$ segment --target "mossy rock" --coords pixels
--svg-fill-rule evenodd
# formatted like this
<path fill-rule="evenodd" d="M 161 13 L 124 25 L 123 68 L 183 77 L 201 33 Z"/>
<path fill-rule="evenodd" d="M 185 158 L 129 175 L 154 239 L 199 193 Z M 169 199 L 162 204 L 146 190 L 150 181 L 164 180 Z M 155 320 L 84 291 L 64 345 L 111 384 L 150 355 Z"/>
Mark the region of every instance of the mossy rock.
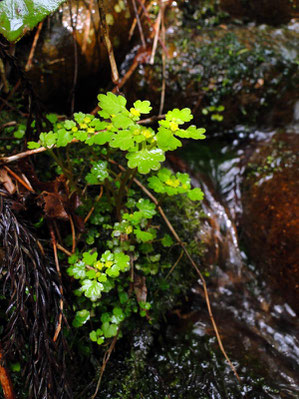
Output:
<path fill-rule="evenodd" d="M 195 122 L 206 126 L 231 128 L 238 123 L 263 123 L 272 119 L 277 123 L 284 124 L 291 121 L 292 114 L 286 110 L 291 109 L 295 101 L 296 85 L 298 81 L 298 68 L 296 58 L 299 39 L 298 33 L 290 28 L 276 29 L 264 26 L 230 26 L 225 29 L 221 26 L 210 28 L 199 29 L 176 25 L 167 36 L 168 53 L 165 78 L 166 86 L 164 111 L 176 107 L 190 107 L 195 117 Z M 157 55 L 155 65 L 143 65 L 139 68 L 126 88 L 126 96 L 133 99 L 142 98 L 149 98 L 158 113 L 162 83 L 162 67 L 160 59 Z M 286 111 L 278 121 L 272 113 L 273 108 L 280 109 L 282 104 Z"/>

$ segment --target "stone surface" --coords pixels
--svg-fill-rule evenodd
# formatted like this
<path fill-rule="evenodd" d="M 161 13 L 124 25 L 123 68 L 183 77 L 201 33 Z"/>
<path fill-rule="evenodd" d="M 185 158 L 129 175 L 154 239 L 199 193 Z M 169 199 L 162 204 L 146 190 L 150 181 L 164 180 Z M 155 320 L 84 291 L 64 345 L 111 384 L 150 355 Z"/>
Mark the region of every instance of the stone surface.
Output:
<path fill-rule="evenodd" d="M 110 67 L 106 49 L 101 35 L 99 11 L 96 2 L 87 2 L 80 0 L 64 3 L 61 7 L 48 21 L 44 21 L 43 27 L 37 44 L 32 62 L 32 67 L 28 73 L 37 93 L 44 102 L 51 105 L 52 109 L 62 112 L 68 112 L 75 79 L 76 81 L 76 108 L 82 110 L 87 108 L 95 98 L 100 87 L 105 87 L 110 80 Z M 124 44 L 128 42 L 128 34 L 132 21 L 130 9 L 127 0 L 105 0 L 106 19 L 110 30 L 110 38 L 117 56 L 122 57 Z M 35 32 L 16 45 L 17 57 L 26 63 Z M 77 52 L 77 63 L 75 60 Z"/>
<path fill-rule="evenodd" d="M 251 158 L 243 189 L 243 203 L 244 209 L 243 224 L 243 231 L 250 255 L 258 266 L 282 293 L 295 310 L 299 313 L 299 200 L 298 177 L 298 160 L 296 156 L 299 150 L 299 134 L 278 134 L 270 142 L 258 148 Z"/>

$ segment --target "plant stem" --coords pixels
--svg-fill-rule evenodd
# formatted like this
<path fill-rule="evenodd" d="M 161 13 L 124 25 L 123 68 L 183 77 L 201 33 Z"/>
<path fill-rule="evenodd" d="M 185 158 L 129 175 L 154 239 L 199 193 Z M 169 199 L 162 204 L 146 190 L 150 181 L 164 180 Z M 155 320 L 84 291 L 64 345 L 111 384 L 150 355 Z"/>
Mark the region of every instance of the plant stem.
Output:
<path fill-rule="evenodd" d="M 116 211 L 118 220 L 120 221 L 121 217 L 121 210 L 123 206 L 123 199 L 127 190 L 127 183 L 132 177 L 134 173 L 134 170 L 127 169 L 122 179 L 121 180 L 120 189 L 119 187 L 118 193 L 116 193 L 115 201 L 116 205 Z"/>

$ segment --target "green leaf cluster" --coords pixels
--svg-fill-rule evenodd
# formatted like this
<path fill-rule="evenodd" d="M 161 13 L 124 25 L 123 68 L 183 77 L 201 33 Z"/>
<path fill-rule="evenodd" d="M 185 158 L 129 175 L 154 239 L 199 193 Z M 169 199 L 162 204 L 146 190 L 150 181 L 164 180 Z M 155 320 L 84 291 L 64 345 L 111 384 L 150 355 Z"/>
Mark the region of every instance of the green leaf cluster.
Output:
<path fill-rule="evenodd" d="M 152 176 L 148 178 L 148 186 L 152 189 L 157 193 L 165 193 L 170 196 L 186 193 L 189 198 L 194 201 L 201 200 L 203 199 L 203 192 L 199 188 L 191 189 L 191 180 L 188 174 L 184 173 L 177 172 L 176 174 L 172 173 L 169 169 L 163 168 L 159 170 L 156 176 Z"/>
<path fill-rule="evenodd" d="M 80 280 L 80 291 L 88 298 L 92 301 L 98 300 L 101 296 L 103 291 L 106 292 L 111 289 L 111 284 L 109 284 L 108 279 L 118 277 L 120 273 L 128 270 L 129 266 L 129 256 L 121 252 L 112 253 L 111 251 L 107 250 L 101 256 L 100 260 L 98 260 L 98 252 L 84 252 L 82 259 L 77 258 L 77 261 L 73 262 L 74 258 L 72 256 L 69 260 L 70 265 L 67 270 L 68 274 L 76 279 Z"/>
<path fill-rule="evenodd" d="M 106 144 L 112 149 L 118 149 L 126 152 L 127 166 L 132 169 L 136 168 L 140 174 L 148 174 L 151 170 L 157 171 L 165 159 L 165 152 L 174 150 L 183 145 L 180 138 L 204 139 L 205 128 L 199 129 L 192 125 L 184 130 L 181 125 L 190 121 L 193 117 L 189 108 L 177 109 L 168 112 L 164 120 L 159 121 L 159 127 L 157 132 L 138 123 L 142 114 L 148 114 L 152 109 L 149 101 L 136 101 L 129 111 L 126 107 L 127 102 L 125 98 L 109 92 L 98 96 L 100 110 L 98 117 L 80 112 L 74 114 L 74 120 L 67 120 L 59 123 L 55 122 L 52 131 L 40 135 L 39 142 L 28 142 L 28 148 L 33 149 L 42 146 L 49 148 L 64 147 L 73 142 L 83 142 L 89 146 Z M 94 164 L 92 169 L 86 180 L 91 184 L 98 184 Z"/>
<path fill-rule="evenodd" d="M 165 196 L 184 195 L 195 201 L 202 199 L 203 195 L 200 189 L 191 187 L 191 180 L 187 173 L 174 173 L 161 165 L 165 159 L 165 152 L 174 150 L 182 145 L 182 139 L 203 139 L 205 131 L 192 125 L 184 128 L 184 124 L 192 120 L 191 110 L 187 108 L 169 111 L 156 130 L 142 125 L 139 119 L 151 111 L 150 101 L 135 101 L 132 107 L 128 110 L 126 98 L 110 93 L 98 95 L 100 110 L 97 116 L 80 112 L 74 114 L 73 119 L 61 121 L 54 115 L 48 115 L 48 119 L 53 125 L 52 131 L 40 133 L 38 142 L 28 142 L 28 148 L 47 147 L 62 171 L 71 181 L 76 180 L 74 186 L 79 185 L 83 194 L 78 212 L 82 219 L 92 210 L 76 252 L 69 257 L 67 273 L 73 279 L 75 299 L 73 305 L 74 317 L 72 325 L 87 332 L 91 342 L 101 345 L 108 339 L 121 335 L 123 327 L 134 313 L 151 320 L 152 300 L 147 300 L 147 281 L 138 295 L 134 280 L 136 276 L 147 276 L 149 287 L 154 285 L 151 279 L 163 276 L 163 280 L 159 285 L 159 289 L 168 290 L 170 285 L 166 278 L 172 264 L 168 258 L 168 254 L 175 249 L 173 240 L 162 227 L 157 205 L 147 198 L 134 183 L 135 176 L 145 184 L 144 175 L 148 175 L 147 186 L 160 195 L 159 201 Z M 69 152 L 68 157 L 63 157 L 64 149 L 67 145 Z M 72 236 L 65 240 L 65 246 L 72 242 Z"/>

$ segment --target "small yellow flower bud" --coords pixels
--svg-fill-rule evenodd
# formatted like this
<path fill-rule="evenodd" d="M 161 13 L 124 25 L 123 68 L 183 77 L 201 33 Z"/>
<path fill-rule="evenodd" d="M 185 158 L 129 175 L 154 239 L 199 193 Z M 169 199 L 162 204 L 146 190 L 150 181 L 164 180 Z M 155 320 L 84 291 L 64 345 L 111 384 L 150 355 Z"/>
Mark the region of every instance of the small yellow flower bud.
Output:
<path fill-rule="evenodd" d="M 172 121 L 171 123 L 170 121 L 170 127 L 171 131 L 176 132 L 174 131 L 178 130 L 178 124 L 177 123 Z"/>
<path fill-rule="evenodd" d="M 104 265 L 102 262 L 98 261 L 94 263 L 94 267 L 98 269 L 99 270 L 103 270 L 101 269 L 105 266 Z"/>
<path fill-rule="evenodd" d="M 140 116 L 140 112 L 134 108 L 131 108 L 130 111 L 133 116 L 138 117 Z"/>
<path fill-rule="evenodd" d="M 152 136 L 152 133 L 148 130 L 147 129 L 143 131 L 142 134 L 144 137 L 148 139 L 149 138 Z"/>

